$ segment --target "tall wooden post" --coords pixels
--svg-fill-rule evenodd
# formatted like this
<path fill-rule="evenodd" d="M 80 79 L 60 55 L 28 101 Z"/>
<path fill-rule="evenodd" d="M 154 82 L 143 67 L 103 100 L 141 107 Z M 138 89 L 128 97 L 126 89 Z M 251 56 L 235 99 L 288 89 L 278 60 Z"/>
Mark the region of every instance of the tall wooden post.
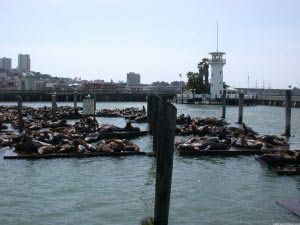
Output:
<path fill-rule="evenodd" d="M 168 223 L 169 210 L 171 189 L 172 175 L 173 164 L 174 146 L 177 110 L 175 106 L 170 103 L 165 100 L 167 99 L 161 99 L 160 103 L 159 116 L 159 133 L 158 140 L 159 138 L 159 143 L 156 155 L 156 179 L 155 198 L 154 221 L 154 225 L 167 225 Z"/>
<path fill-rule="evenodd" d="M 74 112 L 77 113 L 78 112 L 77 107 L 77 91 L 75 91 L 74 94 Z"/>
<path fill-rule="evenodd" d="M 18 118 L 19 132 L 21 133 L 23 131 L 24 127 L 23 115 L 22 108 L 22 97 L 18 95 L 17 94 L 18 110 Z"/>
<path fill-rule="evenodd" d="M 93 116 L 94 124 L 94 129 L 96 132 L 96 94 L 93 95 L 94 103 L 94 112 Z"/>
<path fill-rule="evenodd" d="M 53 120 L 56 116 L 56 111 L 57 107 L 56 100 L 56 95 L 55 92 L 52 96 L 52 118 Z"/>
<path fill-rule="evenodd" d="M 147 96 L 147 119 L 149 127 L 149 133 L 152 134 L 153 130 L 152 116 L 153 108 L 153 103 L 152 98 L 153 100 L 153 94 L 152 96 L 151 94 Z"/>
<path fill-rule="evenodd" d="M 156 152 L 158 148 L 158 144 L 159 126 L 159 113 L 160 101 L 160 97 L 158 95 L 154 95 L 152 98 L 152 116 L 153 132 L 153 152 Z"/>
<path fill-rule="evenodd" d="M 285 93 L 285 134 L 286 136 L 290 136 L 291 134 L 291 90 L 286 90 Z"/>
<path fill-rule="evenodd" d="M 239 96 L 239 113 L 238 111 L 239 115 L 238 118 L 238 122 L 240 125 L 243 121 L 243 114 L 244 98 L 244 93 L 240 93 Z"/>
<path fill-rule="evenodd" d="M 226 90 L 223 90 L 222 99 L 222 118 L 225 119 L 226 115 Z"/>

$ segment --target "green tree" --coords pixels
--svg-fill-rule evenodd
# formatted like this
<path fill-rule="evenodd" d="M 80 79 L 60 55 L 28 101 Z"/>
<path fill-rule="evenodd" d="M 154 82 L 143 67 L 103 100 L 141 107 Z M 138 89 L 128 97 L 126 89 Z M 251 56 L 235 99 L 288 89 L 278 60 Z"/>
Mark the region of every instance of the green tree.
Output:
<path fill-rule="evenodd" d="M 186 75 L 188 79 L 187 86 L 186 84 L 187 89 L 193 89 L 197 92 L 195 93 L 203 93 L 203 86 L 200 80 L 199 74 L 194 72 L 189 71 Z"/>

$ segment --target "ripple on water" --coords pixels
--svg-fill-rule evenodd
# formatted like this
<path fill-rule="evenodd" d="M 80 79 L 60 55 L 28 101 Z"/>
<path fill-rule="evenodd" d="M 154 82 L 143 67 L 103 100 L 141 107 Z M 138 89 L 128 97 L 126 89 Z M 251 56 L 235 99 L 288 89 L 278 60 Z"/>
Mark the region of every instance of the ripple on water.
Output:
<path fill-rule="evenodd" d="M 18 160 L 0 160 L 0 177 L 1 181 L 0 190 L 0 224 L 28 225 L 37 224 L 49 225 L 70 224 L 80 224 L 127 225 L 138 224 L 143 217 L 153 215 L 155 176 L 155 159 L 146 157 L 126 157 L 118 159 L 110 158 L 67 159 L 39 160 L 34 161 Z M 292 199 L 300 196 L 300 177 L 277 176 L 255 161 L 253 156 L 228 158 L 216 157 L 183 158 L 175 154 L 173 176 L 170 216 L 170 224 L 255 224 L 259 225 L 283 222 L 292 222 L 299 223 L 300 220 L 277 205 L 274 200 L 283 199 Z M 244 107 L 245 119 L 246 123 L 262 134 L 267 133 L 281 134 L 284 129 L 284 112 L 282 107 Z M 178 105 L 178 113 L 187 113 L 194 117 L 219 117 L 221 112 L 220 106 Z M 292 128 L 295 134 L 290 140 L 291 146 L 299 149 L 300 124 L 296 122 L 300 115 L 300 109 L 292 109 Z M 97 108 L 132 107 L 130 106 L 142 107 L 145 103 L 97 103 Z M 134 142 L 139 145 L 143 151 L 152 151 L 151 136 L 136 138 Z M 234 123 L 237 118 L 237 107 L 227 107 L 227 120 Z M 120 126 L 125 125 L 125 120 L 108 118 L 104 119 L 100 118 L 100 122 L 111 123 Z M 146 129 L 147 125 L 138 124 L 142 129 Z M 36 106 L 42 103 L 29 104 Z"/>

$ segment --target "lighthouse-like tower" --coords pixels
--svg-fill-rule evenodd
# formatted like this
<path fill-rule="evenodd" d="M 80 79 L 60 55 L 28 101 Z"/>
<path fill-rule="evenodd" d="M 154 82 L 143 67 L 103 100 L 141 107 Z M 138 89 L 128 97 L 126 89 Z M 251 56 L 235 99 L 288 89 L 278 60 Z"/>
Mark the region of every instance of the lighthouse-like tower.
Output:
<path fill-rule="evenodd" d="M 226 60 L 222 58 L 224 57 L 222 56 L 226 54 L 224 52 L 220 52 L 216 51 L 218 52 L 213 52 L 209 53 L 212 57 L 209 61 L 209 63 L 211 67 L 211 77 L 210 90 L 211 98 L 220 98 L 223 92 L 223 67 L 226 63 Z"/>
<path fill-rule="evenodd" d="M 217 50 L 218 51 L 209 53 L 211 55 L 211 59 L 209 60 L 209 64 L 211 68 L 211 75 L 210 92 L 211 98 L 220 98 L 223 92 L 223 67 L 226 63 L 226 61 L 227 60 L 223 59 L 223 55 L 225 55 L 225 52 L 219 52 L 218 49 L 218 22 L 217 24 Z"/>

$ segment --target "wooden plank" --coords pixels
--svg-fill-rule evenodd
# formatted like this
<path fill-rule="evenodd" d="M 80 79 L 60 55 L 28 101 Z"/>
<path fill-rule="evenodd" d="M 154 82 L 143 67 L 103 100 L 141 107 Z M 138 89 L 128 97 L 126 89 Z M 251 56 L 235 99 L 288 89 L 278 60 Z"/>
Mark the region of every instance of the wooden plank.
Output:
<path fill-rule="evenodd" d="M 27 159 L 31 160 L 38 159 L 45 159 L 64 158 L 81 158 L 100 157 L 114 157 L 133 156 L 147 156 L 146 152 L 98 152 L 96 153 L 79 153 L 59 154 L 46 154 L 38 155 L 40 154 L 23 155 L 7 156 L 3 156 L 3 159 Z"/>
<path fill-rule="evenodd" d="M 299 217 L 300 217 L 300 199 L 296 200 L 277 200 L 276 203 L 285 208 L 291 212 L 295 215 Z"/>
<path fill-rule="evenodd" d="M 279 175 L 300 175 L 300 167 L 290 166 L 283 167 L 273 166 L 268 165 L 267 162 L 266 162 L 258 157 L 255 157 L 256 161 L 257 161 L 263 165 L 267 167 L 273 172 Z"/>
<path fill-rule="evenodd" d="M 127 139 L 134 138 L 147 135 L 148 133 L 148 131 L 138 131 L 134 132 L 121 132 L 105 133 L 100 133 L 100 139 L 105 139 L 116 138 Z"/>
<path fill-rule="evenodd" d="M 180 156 L 230 156 L 249 155 L 261 155 L 267 153 L 264 151 L 253 149 L 231 149 L 229 150 L 194 150 L 196 151 L 190 150 L 178 150 Z M 271 152 L 275 152 L 280 150 L 273 149 L 275 150 L 268 150 Z"/>

